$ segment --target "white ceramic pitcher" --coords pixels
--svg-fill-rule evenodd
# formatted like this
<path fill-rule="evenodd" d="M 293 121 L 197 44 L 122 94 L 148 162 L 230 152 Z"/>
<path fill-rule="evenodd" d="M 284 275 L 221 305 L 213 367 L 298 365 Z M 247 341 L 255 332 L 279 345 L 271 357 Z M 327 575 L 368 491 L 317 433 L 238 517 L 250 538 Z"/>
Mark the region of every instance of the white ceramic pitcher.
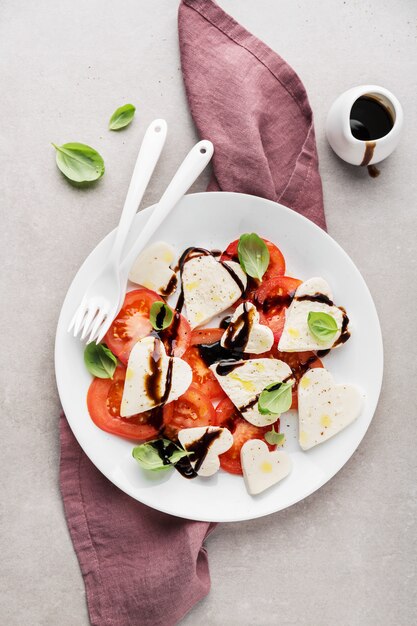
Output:
<path fill-rule="evenodd" d="M 326 135 L 331 146 L 338 156 L 345 161 L 354 165 L 372 165 L 378 163 L 390 155 L 397 146 L 399 141 L 403 123 L 403 111 L 400 103 L 396 97 L 385 88 L 374 85 L 362 85 L 350 89 L 339 96 L 333 104 L 328 114 L 326 124 Z M 392 129 L 384 136 L 378 139 L 366 141 L 355 138 L 351 132 L 350 121 L 350 112 L 355 101 L 362 96 L 368 96 L 376 100 L 387 109 L 393 121 Z"/>

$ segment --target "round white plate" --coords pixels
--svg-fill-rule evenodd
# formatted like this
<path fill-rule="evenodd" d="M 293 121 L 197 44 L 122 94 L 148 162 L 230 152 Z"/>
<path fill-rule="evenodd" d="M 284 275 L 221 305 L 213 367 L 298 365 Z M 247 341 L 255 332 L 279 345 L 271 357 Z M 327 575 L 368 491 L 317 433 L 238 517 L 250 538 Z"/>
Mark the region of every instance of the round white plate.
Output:
<path fill-rule="evenodd" d="M 77 440 L 90 459 L 104 475 L 127 494 L 149 506 L 170 514 L 190 519 L 212 521 L 236 521 L 260 517 L 285 508 L 301 500 L 319 488 L 338 472 L 359 445 L 373 417 L 380 391 L 383 369 L 383 352 L 380 325 L 371 295 L 360 273 L 350 258 L 332 238 L 310 221 L 284 206 L 253 196 L 231 193 L 210 193 L 186 195 L 153 239 L 167 241 L 180 252 L 190 245 L 221 249 L 244 232 L 255 232 L 277 244 L 285 256 L 288 274 L 304 279 L 314 276 L 323 276 L 333 288 L 335 302 L 345 307 L 351 320 L 352 337 L 345 345 L 325 358 L 325 364 L 338 382 L 357 384 L 366 394 L 363 412 L 357 421 L 329 441 L 306 452 L 301 451 L 297 442 L 297 415 L 291 411 L 281 418 L 281 429 L 286 435 L 286 450 L 290 453 L 293 463 L 292 473 L 280 483 L 254 498 L 248 494 L 242 478 L 220 471 L 211 478 L 184 479 L 174 470 L 148 478 L 132 457 L 131 452 L 134 444 L 98 429 L 89 418 L 86 403 L 86 395 L 91 379 L 83 364 L 83 344 L 66 332 L 69 322 L 89 282 L 107 257 L 112 241 L 111 233 L 92 251 L 74 278 L 63 304 L 56 335 L 55 358 L 57 384 L 64 411 Z M 137 235 L 152 210 L 152 206 L 136 215 L 132 236 Z"/>

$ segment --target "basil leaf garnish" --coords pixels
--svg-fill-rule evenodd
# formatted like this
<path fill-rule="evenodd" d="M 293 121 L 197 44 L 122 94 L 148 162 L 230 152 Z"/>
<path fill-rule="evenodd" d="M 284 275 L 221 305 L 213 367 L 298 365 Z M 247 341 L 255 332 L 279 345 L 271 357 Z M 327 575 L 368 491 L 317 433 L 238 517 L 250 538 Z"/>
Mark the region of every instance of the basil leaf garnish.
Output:
<path fill-rule="evenodd" d="M 338 327 L 335 318 L 327 313 L 310 311 L 307 319 L 309 330 L 316 339 L 323 341 L 332 339 L 338 331 Z"/>
<path fill-rule="evenodd" d="M 270 259 L 269 251 L 264 241 L 255 233 L 241 235 L 238 244 L 238 256 L 240 265 L 246 274 L 261 281 L 264 274 L 268 267 Z"/>
<path fill-rule="evenodd" d="M 133 448 L 132 453 L 133 457 L 143 469 L 151 471 L 158 471 L 170 469 L 174 465 L 182 458 L 188 455 L 186 451 L 181 449 L 170 441 L 165 439 L 153 440 L 142 444 Z M 174 451 L 167 457 L 168 463 L 164 463 L 157 449 L 153 444 L 157 441 L 161 442 L 165 451 L 169 447 L 175 446 Z"/>
<path fill-rule="evenodd" d="M 56 162 L 58 167 L 65 176 L 70 180 L 77 183 L 82 183 L 91 182 L 99 179 L 104 174 L 105 168 L 103 159 L 99 153 L 90 146 L 80 143 L 68 143 L 58 146 L 53 143 L 52 144 L 56 150 Z"/>
<path fill-rule="evenodd" d="M 135 114 L 136 109 L 134 105 L 130 104 L 126 104 L 116 109 L 109 121 L 109 125 L 108 126 L 110 130 L 118 130 L 125 127 L 131 123 Z"/>
<path fill-rule="evenodd" d="M 161 301 L 157 301 L 152 304 L 150 310 L 150 321 L 153 328 L 158 331 L 162 330 L 170 326 L 172 322 L 173 318 L 173 312 L 171 308 L 167 306 L 165 302 Z"/>
<path fill-rule="evenodd" d="M 273 383 L 267 386 L 261 393 L 258 402 L 258 409 L 261 414 L 266 415 L 278 415 L 290 409 L 292 402 L 292 396 L 291 389 L 294 382 L 279 382 L 277 383 Z"/>
<path fill-rule="evenodd" d="M 276 431 L 275 430 L 273 425 L 272 429 L 266 433 L 264 437 L 267 442 L 272 445 L 282 446 L 284 444 L 285 440 L 285 435 Z"/>
<path fill-rule="evenodd" d="M 93 342 L 87 345 L 84 351 L 84 361 L 88 371 L 94 376 L 101 378 L 112 378 L 117 365 L 117 360 L 114 354 L 103 344 L 96 344 Z"/>

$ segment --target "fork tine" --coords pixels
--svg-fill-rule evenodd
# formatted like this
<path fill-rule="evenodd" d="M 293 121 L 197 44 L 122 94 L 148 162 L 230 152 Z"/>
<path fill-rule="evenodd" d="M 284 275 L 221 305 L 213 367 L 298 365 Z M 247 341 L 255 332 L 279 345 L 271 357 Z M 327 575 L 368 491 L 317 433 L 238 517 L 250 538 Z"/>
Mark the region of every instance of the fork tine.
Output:
<path fill-rule="evenodd" d="M 87 309 L 85 301 L 79 308 L 77 312 L 77 314 L 74 325 L 73 332 L 73 336 L 76 337 L 79 333 L 82 327 L 83 323 L 83 321 L 87 312 Z"/>
<path fill-rule="evenodd" d="M 91 332 L 89 337 L 87 341 L 87 344 L 91 343 L 97 335 L 98 332 L 107 315 L 108 310 L 108 306 L 100 310 L 97 315 L 93 323 Z"/>
<path fill-rule="evenodd" d="M 96 343 L 96 344 L 100 343 L 109 329 L 112 323 L 113 319 L 107 315 L 106 318 L 103 322 L 95 339 Z"/>
<path fill-rule="evenodd" d="M 84 340 L 91 328 L 91 326 L 97 314 L 99 314 L 100 309 L 95 302 L 90 302 L 88 310 L 83 323 L 83 327 L 80 339 Z"/>
<path fill-rule="evenodd" d="M 84 296 L 78 307 L 76 309 L 70 323 L 68 327 L 67 332 L 71 332 L 71 330 L 75 328 L 76 322 L 80 314 L 80 312 L 84 310 L 85 313 L 85 296 Z M 77 334 L 76 332 L 74 336 Z"/>

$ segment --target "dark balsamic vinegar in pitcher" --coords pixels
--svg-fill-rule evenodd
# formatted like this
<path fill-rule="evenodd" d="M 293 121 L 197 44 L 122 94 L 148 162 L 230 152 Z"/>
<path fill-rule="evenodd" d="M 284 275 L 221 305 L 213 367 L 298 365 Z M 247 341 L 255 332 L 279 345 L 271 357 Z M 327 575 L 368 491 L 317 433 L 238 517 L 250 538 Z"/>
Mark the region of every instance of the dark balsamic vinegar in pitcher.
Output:
<path fill-rule="evenodd" d="M 357 99 L 353 105 L 350 114 L 350 126 L 352 134 L 356 139 L 364 141 L 373 141 L 382 138 L 390 132 L 393 127 L 394 123 L 392 116 L 389 110 L 375 98 L 366 95 Z"/>
<path fill-rule="evenodd" d="M 365 151 L 361 166 L 368 166 L 369 175 L 375 178 L 379 175 L 379 170 L 374 166 L 369 164 L 373 156 L 375 145 L 375 141 L 387 135 L 393 127 L 394 121 L 390 111 L 377 99 L 369 95 L 365 95 L 358 98 L 354 103 L 351 109 L 350 116 L 350 127 L 352 135 L 357 139 L 365 142 Z"/>

